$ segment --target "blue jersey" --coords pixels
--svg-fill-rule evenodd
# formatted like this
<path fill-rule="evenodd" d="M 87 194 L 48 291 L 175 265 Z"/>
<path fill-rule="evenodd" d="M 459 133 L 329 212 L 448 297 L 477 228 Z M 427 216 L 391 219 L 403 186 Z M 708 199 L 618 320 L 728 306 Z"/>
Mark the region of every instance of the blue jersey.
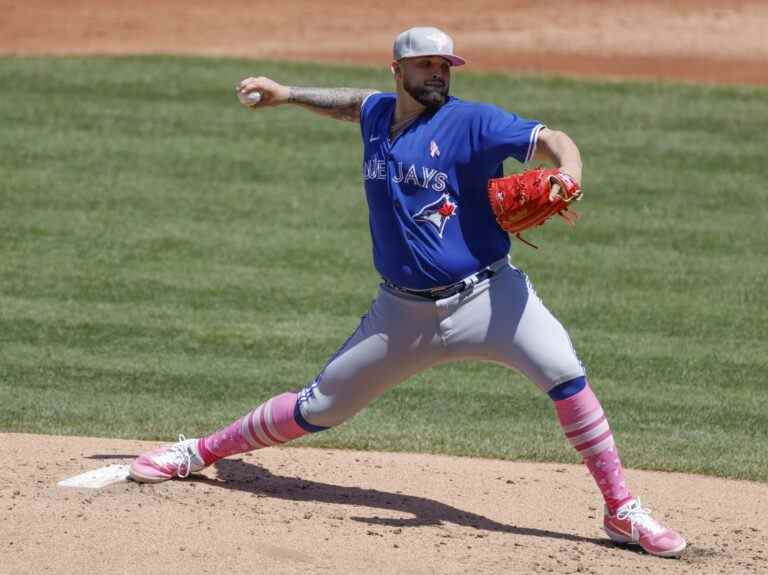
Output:
<path fill-rule="evenodd" d="M 541 124 L 504 111 L 492 105 L 464 101 L 452 97 L 434 113 L 423 113 L 392 141 L 388 136 L 396 104 L 396 94 L 376 93 L 365 99 L 361 109 L 361 128 L 364 148 L 363 175 L 368 206 L 375 267 L 384 278 L 400 286 L 412 289 L 428 289 L 454 283 L 506 256 L 510 248 L 510 237 L 497 225 L 488 200 L 486 189 L 488 178 L 502 176 L 502 161 L 511 156 L 523 163 L 530 160 Z"/>

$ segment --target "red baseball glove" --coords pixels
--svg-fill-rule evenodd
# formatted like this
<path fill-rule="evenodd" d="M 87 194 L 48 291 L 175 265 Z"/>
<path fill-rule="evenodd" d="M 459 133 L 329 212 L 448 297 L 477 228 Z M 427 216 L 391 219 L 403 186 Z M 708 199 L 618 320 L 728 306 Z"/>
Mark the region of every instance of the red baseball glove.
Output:
<path fill-rule="evenodd" d="M 500 227 L 529 245 L 534 246 L 521 237 L 520 233 L 534 226 L 541 225 L 553 215 L 558 214 L 571 224 L 579 217 L 577 213 L 568 211 L 570 202 L 581 198 L 582 192 L 578 184 L 567 174 L 556 169 L 537 169 L 505 177 L 490 179 L 488 185 L 488 194 L 491 206 Z"/>

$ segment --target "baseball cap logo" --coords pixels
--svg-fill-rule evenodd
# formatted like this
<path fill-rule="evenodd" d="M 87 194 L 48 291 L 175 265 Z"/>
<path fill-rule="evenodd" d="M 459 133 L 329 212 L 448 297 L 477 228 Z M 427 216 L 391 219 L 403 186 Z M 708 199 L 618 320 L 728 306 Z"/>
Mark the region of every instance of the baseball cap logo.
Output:
<path fill-rule="evenodd" d="M 426 36 L 427 39 L 431 40 L 439 51 L 443 51 L 448 44 L 449 40 L 445 34 L 439 31 L 436 31 Z"/>

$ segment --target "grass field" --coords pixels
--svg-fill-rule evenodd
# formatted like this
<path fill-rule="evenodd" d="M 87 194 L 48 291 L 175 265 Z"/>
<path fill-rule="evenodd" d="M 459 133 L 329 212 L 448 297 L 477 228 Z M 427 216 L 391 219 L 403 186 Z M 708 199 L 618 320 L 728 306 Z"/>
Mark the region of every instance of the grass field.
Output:
<path fill-rule="evenodd" d="M 206 432 L 240 415 L 274 393 L 306 384 L 356 325 L 375 292 L 378 279 L 371 265 L 366 208 L 360 182 L 360 145 L 357 127 L 291 108 L 252 113 L 237 105 L 232 85 L 243 76 L 258 73 L 289 83 L 390 88 L 387 71 L 234 60 L 131 57 L 108 59 L 0 59 L 0 430 L 159 439 Z M 766 90 L 457 73 L 454 94 L 495 103 L 568 132 L 579 143 L 585 162 L 583 219 L 575 229 L 556 221 L 529 235 L 541 250 L 514 245 L 513 261 L 528 272 L 545 302 L 568 328 L 607 411 L 627 465 L 768 481 L 768 280 L 765 195 Z M 346 425 L 300 441 L 306 445 L 429 452 L 571 462 L 577 459 L 560 432 L 549 401 L 518 375 L 495 366 L 471 363 L 436 368 L 396 388 Z"/>

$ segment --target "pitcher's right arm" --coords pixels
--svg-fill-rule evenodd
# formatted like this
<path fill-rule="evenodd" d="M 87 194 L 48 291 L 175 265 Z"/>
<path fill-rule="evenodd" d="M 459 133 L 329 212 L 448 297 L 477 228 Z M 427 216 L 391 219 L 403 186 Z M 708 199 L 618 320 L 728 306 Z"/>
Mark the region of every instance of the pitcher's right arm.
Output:
<path fill-rule="evenodd" d="M 250 77 L 244 79 L 236 85 L 238 96 L 258 92 L 262 98 L 257 102 L 251 102 L 241 99 L 241 103 L 251 109 L 256 109 L 290 103 L 298 105 L 319 114 L 341 120 L 356 122 L 360 119 L 361 106 L 366 97 L 376 92 L 375 90 L 343 87 L 332 88 L 285 86 L 265 77 Z"/>

